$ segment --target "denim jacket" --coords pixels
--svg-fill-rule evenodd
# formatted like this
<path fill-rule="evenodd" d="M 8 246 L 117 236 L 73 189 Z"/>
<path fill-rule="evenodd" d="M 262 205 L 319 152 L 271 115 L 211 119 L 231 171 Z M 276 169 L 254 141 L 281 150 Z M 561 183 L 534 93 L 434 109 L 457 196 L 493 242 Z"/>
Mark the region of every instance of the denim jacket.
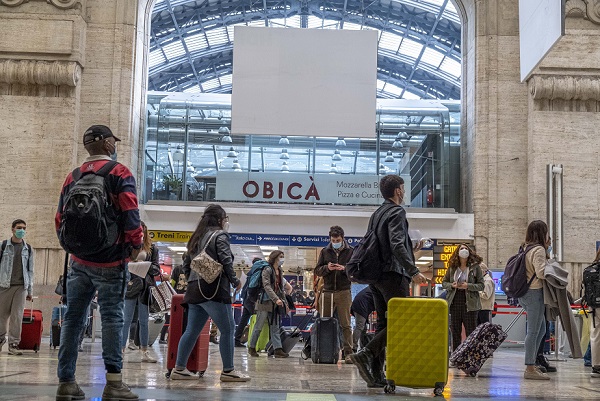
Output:
<path fill-rule="evenodd" d="M 7 243 L 0 262 L 0 288 L 9 288 L 10 284 L 13 266 L 14 248 L 10 239 L 7 242 Z M 34 275 L 34 266 L 33 249 L 30 256 L 30 247 L 23 240 L 22 261 L 24 282 L 24 286 L 27 291 L 27 295 L 32 295 Z"/>

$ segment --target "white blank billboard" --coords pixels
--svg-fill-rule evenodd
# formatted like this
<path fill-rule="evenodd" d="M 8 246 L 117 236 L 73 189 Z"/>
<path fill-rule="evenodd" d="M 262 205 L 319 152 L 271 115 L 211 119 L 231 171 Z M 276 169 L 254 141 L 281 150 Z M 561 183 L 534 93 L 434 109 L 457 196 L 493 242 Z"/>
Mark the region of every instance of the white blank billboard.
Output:
<path fill-rule="evenodd" d="M 234 32 L 232 111 L 232 133 L 238 134 L 287 135 L 349 137 L 375 137 L 375 126 L 377 63 L 377 32 L 373 30 L 354 31 L 309 29 L 244 27 L 236 26 Z"/>
<path fill-rule="evenodd" d="M 564 0 L 519 0 L 520 57 L 521 81 L 525 81 L 554 45 L 564 33 Z"/>

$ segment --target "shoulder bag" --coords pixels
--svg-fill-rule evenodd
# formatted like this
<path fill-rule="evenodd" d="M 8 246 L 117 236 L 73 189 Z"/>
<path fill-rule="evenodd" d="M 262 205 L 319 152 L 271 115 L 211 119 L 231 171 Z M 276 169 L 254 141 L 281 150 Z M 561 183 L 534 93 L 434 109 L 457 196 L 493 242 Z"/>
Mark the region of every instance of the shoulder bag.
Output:
<path fill-rule="evenodd" d="M 201 294 L 205 299 L 210 300 L 214 298 L 219 290 L 221 277 L 223 270 L 223 265 L 211 257 L 206 251 L 214 236 L 223 231 L 218 230 L 213 232 L 201 251 L 191 262 L 191 269 L 198 274 L 201 280 L 208 284 L 212 284 L 218 277 L 219 280 L 215 292 L 209 299 L 202 291 L 200 281 L 198 281 L 198 287 Z"/>

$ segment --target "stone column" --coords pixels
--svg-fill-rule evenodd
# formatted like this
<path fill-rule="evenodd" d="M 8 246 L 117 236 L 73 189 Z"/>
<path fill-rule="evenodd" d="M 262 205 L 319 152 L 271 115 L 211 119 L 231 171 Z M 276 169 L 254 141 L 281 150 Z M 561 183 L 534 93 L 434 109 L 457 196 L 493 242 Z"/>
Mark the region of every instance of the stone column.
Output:
<path fill-rule="evenodd" d="M 529 91 L 529 103 L 528 148 L 530 156 L 528 165 L 529 187 L 529 219 L 546 219 L 546 164 L 564 164 L 563 189 L 564 261 L 572 263 L 593 261 L 595 253 L 595 242 L 600 239 L 598 228 L 600 222 L 599 195 L 599 159 L 600 138 L 598 134 L 600 123 L 600 68 L 598 56 L 600 52 L 600 0 L 567 0 L 566 8 L 565 34 L 542 62 L 528 81 Z"/>
<path fill-rule="evenodd" d="M 463 149 L 461 162 L 463 202 L 463 211 L 475 213 L 475 242 L 478 252 L 492 268 L 503 267 L 508 257 L 517 251 L 515 246 L 524 238 L 528 215 L 527 166 L 528 159 L 527 140 L 528 113 L 527 106 L 527 86 L 519 82 L 519 66 L 518 0 L 465 1 L 466 20 L 463 24 L 463 64 L 463 117 L 461 145 Z"/>

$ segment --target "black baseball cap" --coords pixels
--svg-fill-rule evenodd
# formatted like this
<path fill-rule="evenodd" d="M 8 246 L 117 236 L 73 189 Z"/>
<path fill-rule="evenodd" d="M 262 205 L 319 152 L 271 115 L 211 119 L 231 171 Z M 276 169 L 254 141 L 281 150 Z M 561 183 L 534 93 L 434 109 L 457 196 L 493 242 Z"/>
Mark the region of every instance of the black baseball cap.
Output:
<path fill-rule="evenodd" d="M 117 141 L 122 141 L 116 137 L 108 127 L 104 125 L 91 125 L 85 132 L 83 136 L 83 144 L 84 146 L 107 138 L 112 137 Z"/>

